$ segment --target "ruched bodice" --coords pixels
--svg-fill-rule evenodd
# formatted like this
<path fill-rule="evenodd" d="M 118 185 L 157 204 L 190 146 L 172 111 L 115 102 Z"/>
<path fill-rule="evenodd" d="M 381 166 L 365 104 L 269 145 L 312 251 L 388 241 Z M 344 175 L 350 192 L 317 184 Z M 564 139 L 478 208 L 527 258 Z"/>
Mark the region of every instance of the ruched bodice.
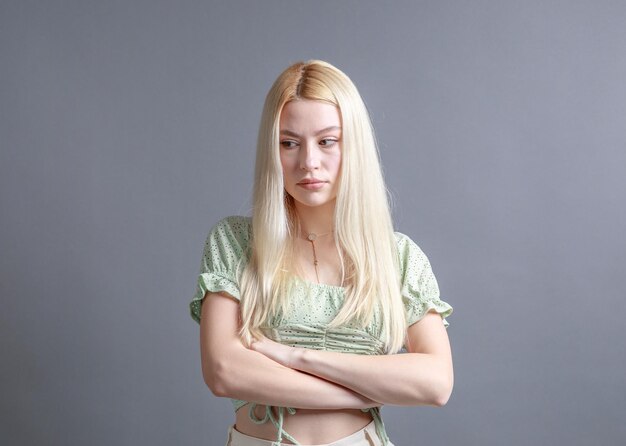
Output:
<path fill-rule="evenodd" d="M 276 328 L 265 328 L 263 331 L 266 337 L 275 341 L 289 346 L 345 353 L 350 353 L 370 355 L 377 355 L 384 354 L 384 346 L 382 341 L 374 337 L 365 331 L 357 329 L 344 327 L 330 328 L 321 324 L 312 325 L 296 324 L 280 326 Z"/>

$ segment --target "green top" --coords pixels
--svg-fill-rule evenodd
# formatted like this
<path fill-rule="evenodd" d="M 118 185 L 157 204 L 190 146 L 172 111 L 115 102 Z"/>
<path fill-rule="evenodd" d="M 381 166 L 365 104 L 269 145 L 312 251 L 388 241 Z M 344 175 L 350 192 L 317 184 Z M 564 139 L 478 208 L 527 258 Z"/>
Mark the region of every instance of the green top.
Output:
<path fill-rule="evenodd" d="M 376 312 L 369 325 L 364 328 L 351 324 L 337 328 L 327 328 L 337 314 L 343 303 L 345 288 L 337 286 L 313 283 L 296 277 L 291 292 L 286 312 L 273 319 L 263 331 L 268 338 L 286 345 L 340 352 L 375 355 L 384 354 L 382 341 L 380 316 Z M 248 261 L 252 230 L 250 217 L 232 216 L 219 221 L 211 230 L 206 240 L 195 294 L 190 303 L 191 316 L 196 322 L 200 322 L 201 302 L 207 292 L 225 292 L 240 301 L 240 293 L 238 275 Z M 396 232 L 396 236 L 401 276 L 401 292 L 409 326 L 421 319 L 432 308 L 442 316 L 444 324 L 448 326 L 446 319 L 452 312 L 452 306 L 439 299 L 439 288 L 427 257 L 419 247 L 406 235 Z M 298 445 L 292 437 L 282 430 L 284 410 L 295 414 L 295 408 L 278 408 L 278 420 L 275 419 L 271 410 L 266 410 L 266 417 L 259 420 L 253 414 L 256 403 L 251 403 L 249 413 L 252 422 L 261 423 L 271 421 L 278 429 L 277 443 L 286 438 Z M 388 442 L 378 408 L 365 410 L 371 412 L 384 445 Z M 232 400 L 235 410 L 245 406 L 246 401 Z"/>

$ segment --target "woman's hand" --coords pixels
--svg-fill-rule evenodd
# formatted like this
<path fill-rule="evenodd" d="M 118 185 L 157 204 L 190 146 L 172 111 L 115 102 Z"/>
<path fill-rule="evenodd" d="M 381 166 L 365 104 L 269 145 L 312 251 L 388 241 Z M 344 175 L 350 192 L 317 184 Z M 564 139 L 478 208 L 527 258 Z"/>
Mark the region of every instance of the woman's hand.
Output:
<path fill-rule="evenodd" d="M 251 344 L 250 349 L 258 352 L 280 364 L 286 367 L 293 368 L 297 361 L 298 356 L 302 354 L 303 349 L 287 346 L 264 337 Z"/>

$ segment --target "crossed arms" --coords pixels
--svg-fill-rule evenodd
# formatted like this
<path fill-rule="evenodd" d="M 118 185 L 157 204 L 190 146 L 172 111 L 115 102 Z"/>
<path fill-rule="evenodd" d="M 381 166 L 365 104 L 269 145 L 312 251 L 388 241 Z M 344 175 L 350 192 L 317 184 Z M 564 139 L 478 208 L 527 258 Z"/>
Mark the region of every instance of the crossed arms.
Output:
<path fill-rule="evenodd" d="M 426 405 L 443 406 L 447 401 L 453 388 L 453 370 L 449 340 L 440 316 L 435 313 L 429 313 L 407 329 L 407 353 L 375 356 L 331 352 L 290 347 L 265 339 L 255 342 L 249 350 L 241 342 L 238 335 L 239 303 L 225 294 L 208 293 L 203 301 L 200 328 L 201 361 L 204 380 L 214 395 L 276 406 L 310 409 L 340 409 L 344 408 L 363 409 L 387 404 L 402 405 Z"/>

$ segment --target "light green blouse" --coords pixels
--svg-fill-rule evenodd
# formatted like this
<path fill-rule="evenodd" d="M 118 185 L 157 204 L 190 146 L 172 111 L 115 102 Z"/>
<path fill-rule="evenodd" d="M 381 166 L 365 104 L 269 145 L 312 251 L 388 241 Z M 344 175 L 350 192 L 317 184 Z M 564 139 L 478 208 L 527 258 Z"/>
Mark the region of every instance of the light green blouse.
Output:
<path fill-rule="evenodd" d="M 376 355 L 384 354 L 381 336 L 381 321 L 377 313 L 367 327 L 361 328 L 354 324 L 332 329 L 327 326 L 335 317 L 342 305 L 345 291 L 343 287 L 312 283 L 296 277 L 291 291 L 287 311 L 274 319 L 262 330 L 269 339 L 292 346 L 348 353 Z M 252 231 L 250 217 L 232 216 L 219 221 L 211 230 L 206 240 L 195 294 L 190 303 L 191 316 L 196 322 L 200 322 L 201 302 L 207 292 L 225 292 L 240 301 L 239 276 L 249 259 Z M 396 232 L 396 236 L 401 276 L 401 292 L 409 326 L 418 321 L 432 308 L 442 316 L 444 324 L 448 326 L 446 319 L 452 312 L 452 306 L 439 299 L 439 288 L 427 257 L 417 245 L 406 235 Z M 260 424 L 270 421 L 277 427 L 277 444 L 284 438 L 298 444 L 282 427 L 285 409 L 293 415 L 295 408 L 277 408 L 278 420 L 268 406 L 265 418 L 257 419 L 254 415 L 255 403 L 250 403 L 249 414 L 252 421 Z M 372 413 L 379 435 L 387 445 L 388 440 L 378 408 L 364 410 Z M 240 400 L 232 400 L 236 411 L 249 402 Z"/>

